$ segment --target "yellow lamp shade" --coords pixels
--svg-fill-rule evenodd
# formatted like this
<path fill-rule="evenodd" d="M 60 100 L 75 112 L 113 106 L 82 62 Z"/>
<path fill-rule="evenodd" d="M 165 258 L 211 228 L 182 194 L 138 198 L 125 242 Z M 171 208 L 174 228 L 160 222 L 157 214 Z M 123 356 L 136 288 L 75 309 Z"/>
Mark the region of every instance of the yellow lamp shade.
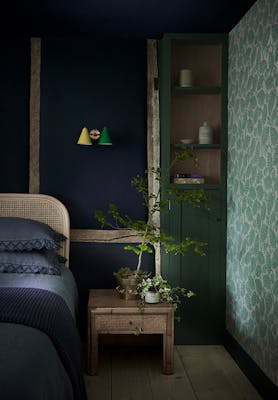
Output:
<path fill-rule="evenodd" d="M 84 126 L 82 130 L 79 138 L 77 144 L 82 145 L 92 145 L 92 143 L 91 138 L 90 138 L 88 129 L 85 127 Z"/>

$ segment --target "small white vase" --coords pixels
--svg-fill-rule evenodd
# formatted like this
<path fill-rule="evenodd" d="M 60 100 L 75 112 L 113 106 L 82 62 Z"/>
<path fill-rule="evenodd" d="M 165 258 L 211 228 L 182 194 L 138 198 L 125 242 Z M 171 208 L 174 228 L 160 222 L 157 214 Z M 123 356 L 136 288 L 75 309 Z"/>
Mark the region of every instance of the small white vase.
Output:
<path fill-rule="evenodd" d="M 159 302 L 159 293 L 157 292 L 150 291 L 146 292 L 145 298 L 145 302 L 148 303 L 152 303 L 150 304 L 157 303 Z"/>
<path fill-rule="evenodd" d="M 199 143 L 202 144 L 212 144 L 213 142 L 213 133 L 212 129 L 208 124 L 206 121 L 204 121 L 202 126 L 200 126 L 199 131 Z"/>
<path fill-rule="evenodd" d="M 191 87 L 192 85 L 193 78 L 192 77 L 192 71 L 188 69 L 183 69 L 179 71 L 179 86 L 184 87 Z"/>

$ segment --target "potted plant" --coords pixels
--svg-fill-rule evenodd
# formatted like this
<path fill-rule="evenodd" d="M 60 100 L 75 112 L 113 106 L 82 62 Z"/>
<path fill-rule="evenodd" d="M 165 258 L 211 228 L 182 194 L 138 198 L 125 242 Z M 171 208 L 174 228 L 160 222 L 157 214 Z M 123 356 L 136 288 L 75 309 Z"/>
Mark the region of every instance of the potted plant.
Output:
<path fill-rule="evenodd" d="M 127 215 L 121 214 L 115 204 L 110 203 L 106 214 L 101 210 L 95 210 L 94 215 L 103 228 L 106 226 L 117 230 L 124 229 L 128 229 L 133 232 L 135 231 L 140 238 L 139 243 L 124 246 L 125 250 L 134 252 L 137 257 L 137 264 L 135 268 L 123 267 L 118 270 L 114 274 L 118 282 L 117 290 L 126 298 L 133 297 L 138 294 L 138 289 L 140 282 L 144 282 L 149 278 L 148 273 L 142 270 L 142 257 L 145 252 L 152 253 L 156 251 L 158 243 L 162 249 L 167 253 L 171 253 L 183 255 L 191 248 L 201 256 L 205 255 L 204 249 L 205 243 L 194 239 L 190 237 L 186 237 L 181 241 L 177 242 L 174 237 L 170 236 L 162 229 L 160 225 L 154 222 L 154 216 L 163 209 L 167 209 L 168 201 L 171 197 L 171 203 L 181 203 L 186 202 L 194 207 L 207 206 L 208 199 L 203 190 L 204 189 L 195 189 L 190 191 L 186 191 L 175 187 L 169 187 L 162 192 L 163 187 L 160 168 L 154 168 L 149 171 L 143 177 L 139 175 L 132 179 L 131 184 L 143 198 L 143 203 L 148 210 L 148 217 L 147 221 L 134 219 Z M 157 190 L 149 191 L 148 186 L 147 174 L 152 174 L 155 179 L 159 184 Z M 186 149 L 176 155 L 174 162 L 178 160 L 184 160 L 194 156 Z M 196 157 L 194 159 L 195 165 L 197 162 Z"/>
<path fill-rule="evenodd" d="M 147 303 L 151 303 L 166 302 L 174 306 L 174 311 L 177 311 L 178 306 L 181 302 L 182 297 L 190 298 L 196 294 L 190 290 L 180 287 L 174 287 L 170 285 L 168 281 L 164 279 L 161 275 L 158 274 L 151 278 L 149 277 L 142 279 L 137 288 L 139 292 L 142 304 Z"/>
<path fill-rule="evenodd" d="M 149 273 L 141 270 L 135 273 L 133 270 L 128 267 L 122 267 L 114 273 L 116 279 L 118 284 L 116 288 L 122 298 L 126 300 L 131 299 L 137 298 L 139 293 L 138 288 L 139 283 L 144 279 L 146 279 L 149 275 Z"/>

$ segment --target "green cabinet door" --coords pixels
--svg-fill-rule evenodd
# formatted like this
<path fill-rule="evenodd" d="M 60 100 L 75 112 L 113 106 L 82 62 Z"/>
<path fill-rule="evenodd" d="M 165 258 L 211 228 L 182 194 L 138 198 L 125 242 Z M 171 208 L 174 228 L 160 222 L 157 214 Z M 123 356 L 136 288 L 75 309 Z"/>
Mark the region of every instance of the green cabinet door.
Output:
<path fill-rule="evenodd" d="M 175 323 L 175 342 L 179 344 L 203 344 L 222 343 L 225 324 L 225 246 L 226 242 L 225 225 L 225 209 L 223 205 L 225 201 L 220 190 L 206 190 L 210 199 L 211 211 L 193 208 L 189 205 L 173 206 L 169 212 L 162 213 L 162 225 L 165 230 L 174 236 L 177 240 L 181 240 L 187 236 L 206 242 L 205 256 L 201 256 L 189 250 L 184 256 L 175 256 L 171 254 L 162 253 L 162 274 L 172 283 L 192 290 L 197 295 L 190 299 L 186 299 L 179 309 L 180 322 Z"/>

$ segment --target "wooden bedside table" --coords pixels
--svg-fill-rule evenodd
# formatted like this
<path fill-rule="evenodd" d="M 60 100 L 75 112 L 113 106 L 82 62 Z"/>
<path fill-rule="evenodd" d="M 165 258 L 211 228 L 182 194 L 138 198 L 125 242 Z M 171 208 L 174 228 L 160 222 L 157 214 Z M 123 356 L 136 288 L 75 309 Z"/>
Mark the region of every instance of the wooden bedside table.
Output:
<path fill-rule="evenodd" d="M 88 374 L 93 375 L 97 373 L 98 357 L 98 334 L 130 334 L 134 333 L 136 328 L 142 327 L 143 331 L 142 334 L 163 334 L 163 374 L 173 374 L 173 354 L 174 332 L 174 314 L 173 307 L 165 303 L 151 304 L 146 304 L 142 312 L 138 307 L 138 300 L 125 300 L 120 298 L 118 292 L 113 289 L 90 289 L 88 308 Z"/>

